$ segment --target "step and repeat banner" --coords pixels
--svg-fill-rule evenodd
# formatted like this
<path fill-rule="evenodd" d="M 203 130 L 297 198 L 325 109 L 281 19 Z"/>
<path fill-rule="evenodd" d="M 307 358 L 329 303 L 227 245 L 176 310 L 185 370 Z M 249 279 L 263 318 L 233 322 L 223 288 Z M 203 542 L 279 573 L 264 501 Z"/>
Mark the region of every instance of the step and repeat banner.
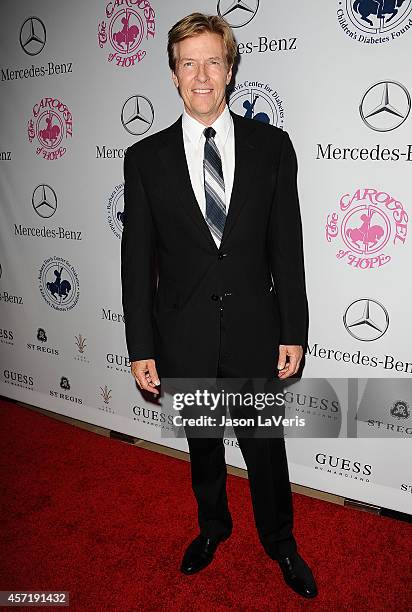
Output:
<path fill-rule="evenodd" d="M 222 15 L 234 27 L 241 58 L 228 104 L 235 113 L 288 130 L 297 153 L 311 327 L 303 379 L 287 388 L 287 411 L 311 420 L 313 436 L 287 435 L 291 481 L 412 515 L 412 454 L 411 241 L 407 231 L 412 200 L 411 72 L 407 63 L 412 51 L 412 0 L 321 0 L 293 3 L 276 0 L 167 1 L 161 0 L 33 1 L 2 6 L 1 34 L 0 329 L 1 362 L 0 391 L 3 395 L 131 435 L 187 450 L 184 437 L 172 437 L 169 417 L 158 402 L 143 399 L 130 374 L 121 304 L 120 251 L 123 217 L 123 156 L 128 145 L 173 123 L 182 111 L 181 101 L 171 81 L 166 52 L 167 32 L 178 19 L 193 11 Z M 228 464 L 245 467 L 235 437 L 225 437 Z"/>

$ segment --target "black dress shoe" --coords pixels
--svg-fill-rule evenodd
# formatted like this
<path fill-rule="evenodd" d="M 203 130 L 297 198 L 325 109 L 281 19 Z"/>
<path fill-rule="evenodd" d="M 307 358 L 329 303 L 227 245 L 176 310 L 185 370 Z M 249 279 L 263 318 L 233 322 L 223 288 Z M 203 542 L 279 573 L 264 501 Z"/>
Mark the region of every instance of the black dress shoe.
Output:
<path fill-rule="evenodd" d="M 198 572 L 208 566 L 213 559 L 214 554 L 218 546 L 223 541 L 225 540 L 230 536 L 218 538 L 206 537 L 201 534 L 195 538 L 188 547 L 184 555 L 180 569 L 185 574 L 189 575 Z"/>
<path fill-rule="evenodd" d="M 318 593 L 317 587 L 311 570 L 307 564 L 296 551 L 289 556 L 278 560 L 279 565 L 283 574 L 285 581 L 295 592 L 304 597 L 309 598 L 315 597 Z"/>

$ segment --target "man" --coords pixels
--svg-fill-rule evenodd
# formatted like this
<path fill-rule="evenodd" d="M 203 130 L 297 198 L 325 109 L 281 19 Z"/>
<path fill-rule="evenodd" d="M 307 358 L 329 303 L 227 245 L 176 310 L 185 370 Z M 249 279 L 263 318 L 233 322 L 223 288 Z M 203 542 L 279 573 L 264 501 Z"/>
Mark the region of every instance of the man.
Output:
<path fill-rule="evenodd" d="M 275 127 L 231 113 L 226 104 L 226 87 L 230 83 L 237 50 L 231 27 L 220 17 L 194 13 L 177 22 L 169 31 L 168 52 L 172 78 L 184 103 L 183 115 L 171 126 L 128 147 L 125 157 L 125 214 L 122 244 L 122 284 L 127 346 L 133 375 L 140 389 L 158 394 L 159 377 L 260 377 L 283 380 L 297 373 L 302 358 L 307 329 L 307 307 L 304 277 L 301 224 L 296 182 L 296 158 L 288 134 Z M 265 552 L 279 564 L 288 586 L 307 598 L 318 594 L 312 572 L 298 553 L 292 530 L 293 518 L 292 501 L 284 439 L 280 438 L 239 438 L 239 444 L 247 466 L 256 527 Z M 226 496 L 226 468 L 222 438 L 188 438 L 193 488 L 198 506 L 200 534 L 186 549 L 180 571 L 190 575 L 205 568 L 212 560 L 219 543 L 228 538 L 233 527 Z"/>

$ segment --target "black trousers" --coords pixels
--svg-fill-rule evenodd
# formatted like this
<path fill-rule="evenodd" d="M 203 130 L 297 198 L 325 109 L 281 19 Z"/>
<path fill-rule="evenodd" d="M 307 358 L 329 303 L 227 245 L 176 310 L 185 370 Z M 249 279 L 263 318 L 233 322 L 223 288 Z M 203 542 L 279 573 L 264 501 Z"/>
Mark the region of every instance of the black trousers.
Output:
<path fill-rule="evenodd" d="M 260 541 L 268 555 L 274 560 L 286 556 L 297 550 L 296 542 L 293 536 L 293 509 L 285 442 L 283 437 L 245 437 L 238 435 L 238 443 L 247 467 L 255 523 Z M 226 490 L 227 473 L 222 429 L 222 437 L 207 438 L 191 437 L 187 432 L 187 437 L 190 454 L 192 487 L 198 506 L 198 520 L 201 533 L 210 537 L 225 537 L 230 535 L 232 530 L 232 520 L 228 505 Z M 246 371 L 235 371 L 225 344 L 224 327 L 221 328 L 220 354 L 217 378 L 246 377 Z M 272 377 L 276 375 L 277 355 L 275 353 Z"/>

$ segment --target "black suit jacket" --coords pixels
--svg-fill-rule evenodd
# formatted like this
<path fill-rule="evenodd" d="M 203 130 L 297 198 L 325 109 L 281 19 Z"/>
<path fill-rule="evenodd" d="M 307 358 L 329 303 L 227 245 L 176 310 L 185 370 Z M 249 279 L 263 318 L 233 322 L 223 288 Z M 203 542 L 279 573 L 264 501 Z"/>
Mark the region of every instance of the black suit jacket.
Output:
<path fill-rule="evenodd" d="M 297 168 L 296 156 L 288 134 L 281 129 L 230 113 L 234 121 L 235 147 L 235 169 L 233 189 L 220 248 L 216 246 L 193 192 L 184 151 L 181 117 L 171 126 L 134 144 L 127 149 L 124 161 L 125 192 L 124 225 L 121 248 L 122 296 L 127 346 L 130 360 L 155 358 L 159 377 L 216 377 L 221 327 L 224 324 L 226 360 L 230 360 L 239 376 L 272 376 L 276 370 L 279 343 L 305 345 L 307 336 L 307 302 L 305 288 L 301 222 L 296 182 Z"/>

